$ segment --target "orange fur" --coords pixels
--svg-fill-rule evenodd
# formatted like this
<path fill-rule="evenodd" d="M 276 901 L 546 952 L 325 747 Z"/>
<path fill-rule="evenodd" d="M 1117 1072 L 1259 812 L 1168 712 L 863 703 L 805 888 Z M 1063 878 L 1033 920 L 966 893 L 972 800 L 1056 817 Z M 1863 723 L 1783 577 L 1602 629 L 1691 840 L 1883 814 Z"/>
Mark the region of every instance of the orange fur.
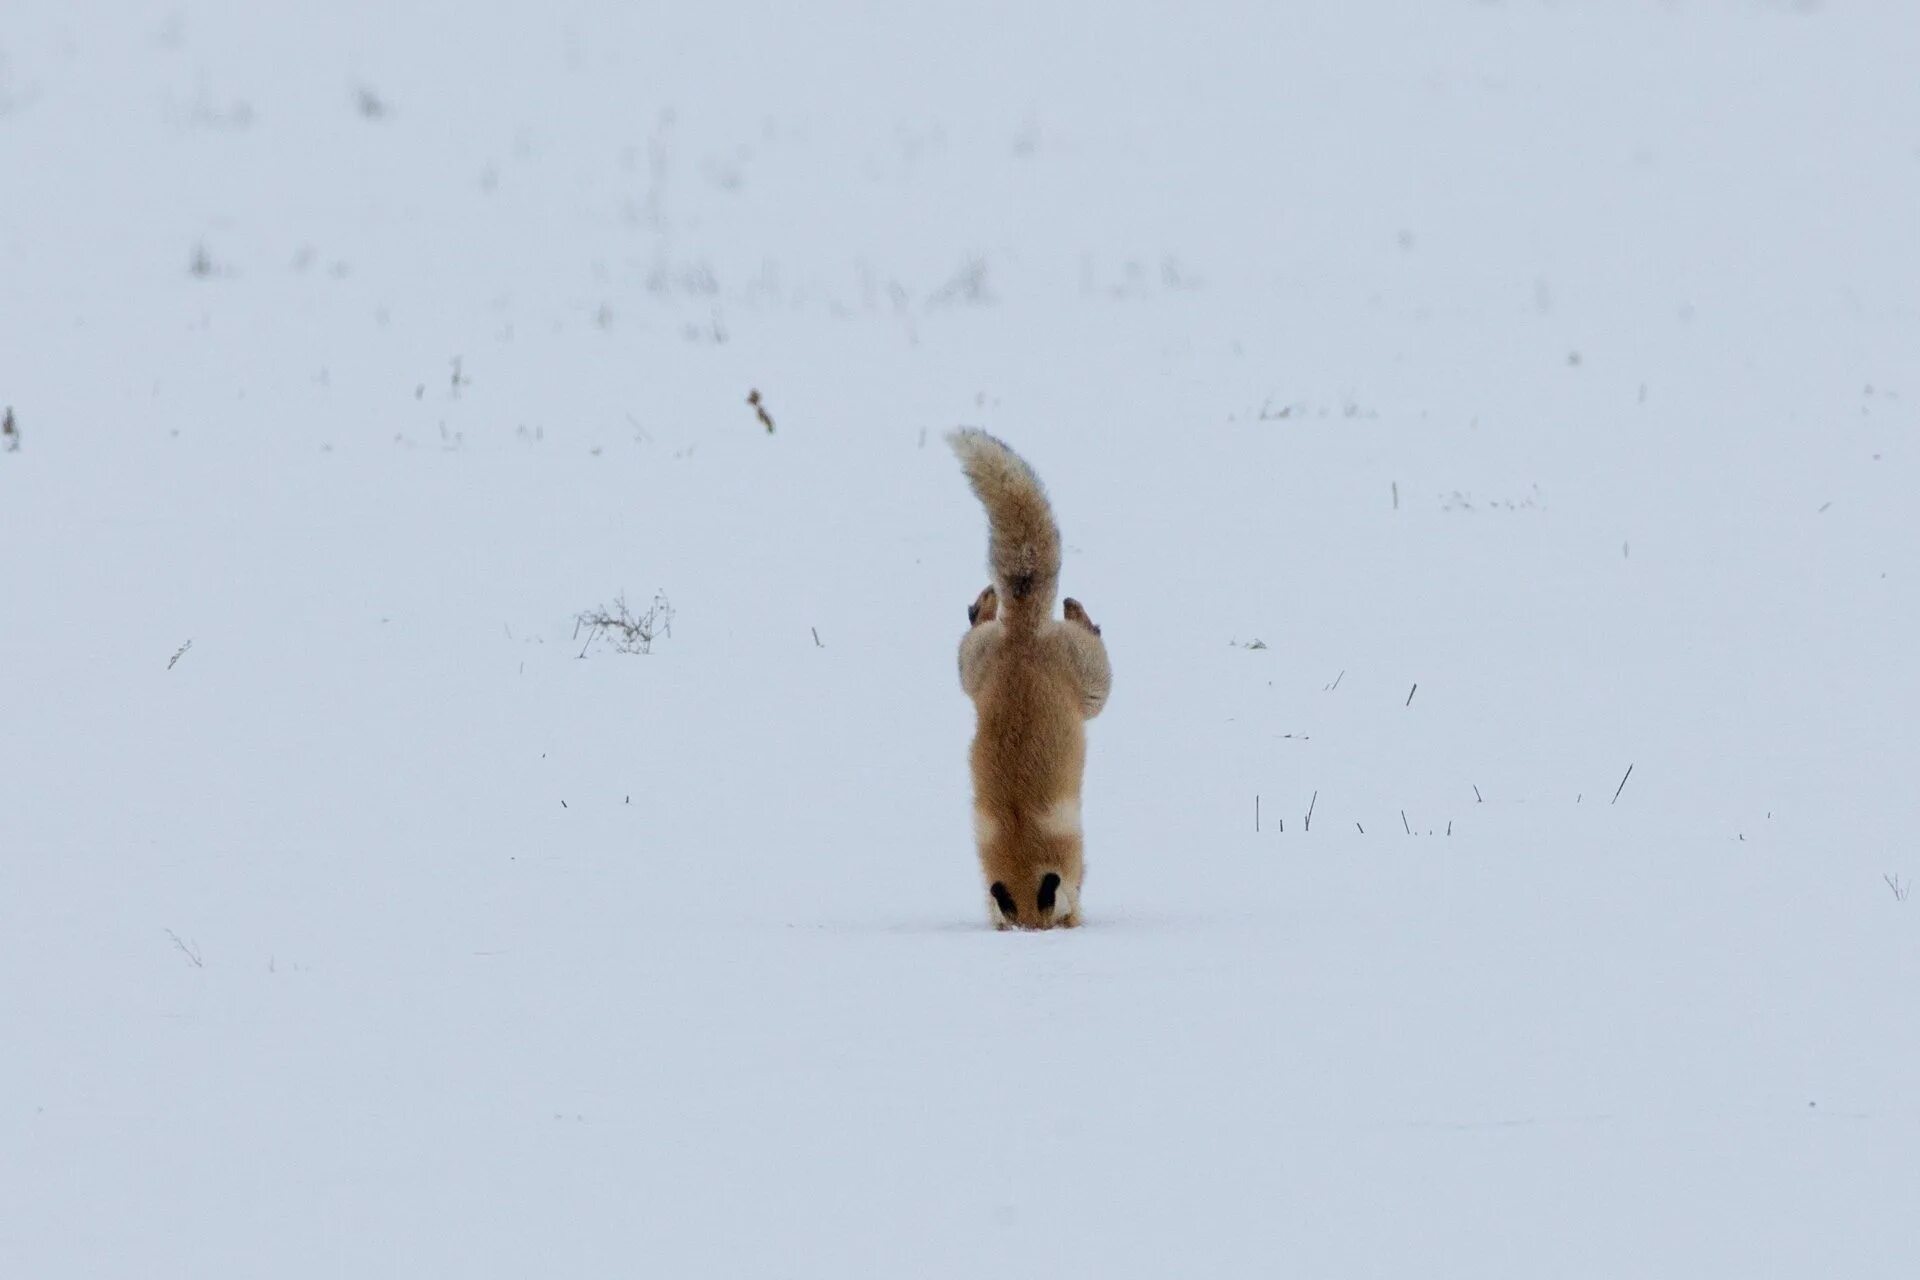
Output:
<path fill-rule="evenodd" d="M 1108 696 L 1112 676 L 1100 632 L 1076 600 L 1065 601 L 1065 621 L 1049 618 L 1060 572 L 1060 538 L 1044 488 L 1025 461 L 983 430 L 963 429 L 948 436 L 990 520 L 989 561 L 994 580 L 969 610 L 971 626 L 960 645 L 961 685 L 976 704 L 977 726 L 971 752 L 977 845 L 987 888 L 989 916 L 996 927 L 1047 928 L 1078 925 L 1084 866 L 1079 810 L 1085 755 L 1084 721 L 1098 715 Z"/>

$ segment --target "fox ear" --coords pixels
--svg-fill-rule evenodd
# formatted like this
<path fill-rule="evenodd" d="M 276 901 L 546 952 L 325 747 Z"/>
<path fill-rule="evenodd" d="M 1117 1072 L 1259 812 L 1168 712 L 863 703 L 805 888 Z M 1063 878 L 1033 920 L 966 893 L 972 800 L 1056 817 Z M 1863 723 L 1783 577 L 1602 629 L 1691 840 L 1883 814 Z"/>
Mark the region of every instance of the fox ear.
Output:
<path fill-rule="evenodd" d="M 1010 922 L 1017 920 L 1017 905 L 1012 895 L 1004 883 L 996 881 L 992 884 L 990 892 L 1004 919 Z"/>
<path fill-rule="evenodd" d="M 1037 905 L 1042 913 L 1051 912 L 1055 907 L 1057 891 L 1061 881 L 1058 874 L 1049 871 L 1043 878 L 1038 888 Z"/>

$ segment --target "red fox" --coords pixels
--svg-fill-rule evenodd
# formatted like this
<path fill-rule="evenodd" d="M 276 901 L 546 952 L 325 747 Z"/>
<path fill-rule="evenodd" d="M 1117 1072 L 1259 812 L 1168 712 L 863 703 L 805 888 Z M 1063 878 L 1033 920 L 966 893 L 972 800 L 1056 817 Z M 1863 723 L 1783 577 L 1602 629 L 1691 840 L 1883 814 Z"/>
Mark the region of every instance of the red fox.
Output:
<path fill-rule="evenodd" d="M 1101 632 L 1074 598 L 1064 600 L 1064 622 L 1050 617 L 1062 562 L 1060 537 L 1044 487 L 1029 465 L 999 439 L 970 427 L 947 436 L 990 520 L 989 559 L 992 580 L 968 610 L 970 626 L 959 647 L 961 686 L 976 704 L 977 726 L 971 749 L 975 837 L 987 888 L 989 920 L 997 929 L 1075 927 L 1081 922 L 1080 899 L 1084 871 L 1080 803 L 1085 751 L 1084 722 L 1100 714 L 1110 692 L 1111 672 Z"/>

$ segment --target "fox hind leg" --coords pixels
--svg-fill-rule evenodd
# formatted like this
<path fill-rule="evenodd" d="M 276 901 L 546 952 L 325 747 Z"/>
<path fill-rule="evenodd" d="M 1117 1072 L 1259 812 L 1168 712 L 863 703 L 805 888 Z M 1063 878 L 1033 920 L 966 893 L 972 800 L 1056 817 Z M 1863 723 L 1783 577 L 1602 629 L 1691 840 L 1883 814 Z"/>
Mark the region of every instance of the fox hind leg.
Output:
<path fill-rule="evenodd" d="M 1093 622 L 1080 602 L 1070 597 L 1064 601 L 1065 618 L 1070 622 L 1078 625 L 1089 631 L 1095 636 L 1101 635 L 1101 628 Z"/>

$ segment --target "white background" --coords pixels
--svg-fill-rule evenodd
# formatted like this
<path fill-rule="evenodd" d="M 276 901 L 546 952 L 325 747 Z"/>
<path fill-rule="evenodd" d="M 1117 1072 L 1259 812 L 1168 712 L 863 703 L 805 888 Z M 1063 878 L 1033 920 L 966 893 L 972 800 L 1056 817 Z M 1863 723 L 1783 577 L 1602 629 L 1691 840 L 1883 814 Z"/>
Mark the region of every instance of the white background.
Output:
<path fill-rule="evenodd" d="M 1919 903 L 1895 895 L 1920 875 L 1915 482 L 1920 481 L 1920 18 L 1908 3 L 1591 2 L 1112 5 L 142 4 L 8 0 L 0 27 L 0 390 L 22 447 L 0 454 L 0 1272 L 10 1277 L 759 1276 L 1888 1277 L 1920 1274 Z M 1004 435 L 1049 481 L 1068 545 L 1064 584 L 1106 629 L 1117 685 L 1090 738 L 1086 928 L 1037 937 L 989 933 L 970 843 L 956 641 L 984 573 L 985 523 L 938 434 L 960 422 Z M 576 612 L 667 598 L 674 623 L 644 657 L 575 638 Z"/>

